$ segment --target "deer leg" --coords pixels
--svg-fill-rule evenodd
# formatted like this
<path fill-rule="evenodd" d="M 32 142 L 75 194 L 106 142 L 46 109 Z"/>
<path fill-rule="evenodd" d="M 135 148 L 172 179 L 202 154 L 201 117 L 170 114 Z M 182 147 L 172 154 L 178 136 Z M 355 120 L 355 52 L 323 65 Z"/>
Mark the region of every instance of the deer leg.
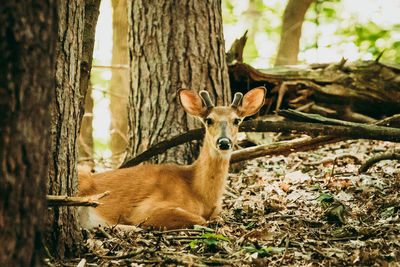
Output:
<path fill-rule="evenodd" d="M 143 226 L 150 226 L 162 228 L 173 229 L 177 229 L 194 225 L 198 225 L 205 224 L 206 220 L 201 216 L 187 211 L 181 208 L 177 207 L 161 207 L 163 208 L 158 208 L 148 217 L 146 221 L 143 222 Z"/>

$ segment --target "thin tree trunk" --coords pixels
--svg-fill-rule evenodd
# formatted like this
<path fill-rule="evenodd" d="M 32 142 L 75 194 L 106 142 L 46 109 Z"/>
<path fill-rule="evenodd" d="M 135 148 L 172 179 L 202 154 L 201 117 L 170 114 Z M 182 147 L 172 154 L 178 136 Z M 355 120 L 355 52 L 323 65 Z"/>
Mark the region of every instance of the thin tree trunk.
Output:
<path fill-rule="evenodd" d="M 82 54 L 80 87 L 86 90 L 85 103 L 84 109 L 85 115 L 82 120 L 79 148 L 79 157 L 85 160 L 89 166 L 94 166 L 93 155 L 93 129 L 92 125 L 93 119 L 93 109 L 92 88 L 90 84 L 90 73 L 92 65 L 93 52 L 95 39 L 95 30 L 99 13 L 100 0 L 85 0 L 85 24 L 84 29 Z"/>
<path fill-rule="evenodd" d="M 110 83 L 110 101 L 111 123 L 111 132 L 110 145 L 112 153 L 112 160 L 113 166 L 117 167 L 124 158 L 127 145 L 128 109 L 129 76 L 129 69 L 121 68 L 112 68 L 112 77 Z M 112 0 L 113 14 L 113 44 L 112 65 L 129 65 L 128 35 L 128 21 L 127 0 Z"/>
<path fill-rule="evenodd" d="M 283 15 L 281 36 L 280 41 L 277 58 L 276 57 L 275 65 L 295 65 L 297 64 L 299 48 L 299 43 L 301 35 L 302 27 L 306 11 L 314 0 L 289 0 Z"/>
<path fill-rule="evenodd" d="M 141 0 L 129 5 L 129 40 L 131 72 L 130 76 L 131 80 L 129 102 L 129 146 L 127 159 L 145 150 L 150 146 L 177 134 L 185 132 L 198 124 L 183 111 L 178 102 L 176 93 L 181 87 L 195 91 L 208 90 L 217 100 L 218 104 L 225 104 L 230 100 L 229 79 L 226 65 L 220 1 L 216 0 L 200 1 L 191 0 L 171 1 L 166 0 L 158 1 L 145 1 Z M 158 162 L 172 161 L 180 163 L 189 163 L 197 151 L 197 146 L 184 145 L 173 149 L 158 157 Z"/>
<path fill-rule="evenodd" d="M 77 187 L 78 183 L 76 167 L 78 152 L 78 139 L 83 112 L 84 98 L 87 88 L 92 56 L 94 37 L 94 30 L 97 19 L 98 10 L 100 1 L 88 1 L 79 0 L 75 1 L 62 1 L 57 11 L 59 24 L 58 33 L 56 71 L 56 95 L 51 108 L 52 117 L 51 124 L 50 169 L 48 183 L 48 195 L 65 195 L 72 196 L 77 195 Z M 59 256 L 71 256 L 80 250 L 80 243 L 82 237 L 77 224 L 76 208 L 58 207 L 49 210 L 49 220 L 50 228 L 48 238 L 49 248 L 53 249 L 55 254 Z M 86 12 L 88 21 L 85 25 L 85 3 L 87 8 Z"/>
<path fill-rule="evenodd" d="M 57 38 L 56 5 L 56 1 L 38 1 L 3 1 L 0 7 L 0 143 L 0 266 L 43 266 L 39 256 L 42 246 L 42 235 L 44 228 L 46 178 L 48 167 L 50 111 L 49 105 L 53 96 L 54 78 L 55 44 Z"/>
<path fill-rule="evenodd" d="M 88 166 L 93 169 L 94 165 L 93 152 L 94 147 L 93 138 L 93 108 L 94 104 L 92 96 L 92 87 L 89 83 L 87 90 L 84 107 L 84 115 L 82 119 L 81 128 L 79 139 L 79 159 L 80 163 Z"/>

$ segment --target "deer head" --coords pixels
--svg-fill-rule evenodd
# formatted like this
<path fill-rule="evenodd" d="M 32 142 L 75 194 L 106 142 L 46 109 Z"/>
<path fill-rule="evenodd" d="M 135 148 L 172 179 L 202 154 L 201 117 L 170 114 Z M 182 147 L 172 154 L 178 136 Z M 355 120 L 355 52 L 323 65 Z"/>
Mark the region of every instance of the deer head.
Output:
<path fill-rule="evenodd" d="M 214 106 L 209 94 L 207 91 L 200 91 L 200 97 L 196 94 L 188 90 L 182 89 L 178 92 L 180 102 L 186 112 L 199 118 L 205 126 L 206 132 L 204 142 L 204 146 L 209 145 L 213 151 L 219 155 L 230 155 L 234 144 L 236 143 L 238 130 L 240 124 L 245 117 L 250 116 L 258 112 L 264 103 L 266 92 L 265 87 L 257 87 L 247 92 L 244 96 L 240 93 L 235 93 L 231 106 Z"/>

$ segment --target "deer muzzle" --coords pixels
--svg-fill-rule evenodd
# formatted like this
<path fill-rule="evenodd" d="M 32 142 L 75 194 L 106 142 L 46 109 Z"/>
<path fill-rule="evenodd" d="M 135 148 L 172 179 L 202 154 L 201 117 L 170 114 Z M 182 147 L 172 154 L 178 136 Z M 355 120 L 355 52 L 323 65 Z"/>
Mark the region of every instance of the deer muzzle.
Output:
<path fill-rule="evenodd" d="M 228 138 L 224 137 L 217 139 L 217 147 L 221 150 L 228 150 L 232 148 L 232 141 Z"/>

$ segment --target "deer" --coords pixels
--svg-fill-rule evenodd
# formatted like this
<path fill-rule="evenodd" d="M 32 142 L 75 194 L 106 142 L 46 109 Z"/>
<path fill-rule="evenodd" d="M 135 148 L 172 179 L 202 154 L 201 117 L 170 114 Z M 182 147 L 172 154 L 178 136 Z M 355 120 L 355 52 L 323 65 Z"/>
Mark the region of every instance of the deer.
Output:
<path fill-rule="evenodd" d="M 223 193 L 228 174 L 231 154 L 236 143 L 239 126 L 245 117 L 256 114 L 263 105 L 266 95 L 266 87 L 257 87 L 244 94 L 236 93 L 230 106 L 214 106 L 208 91 L 200 91 L 199 95 L 187 89 L 180 89 L 177 94 L 181 105 L 187 113 L 200 119 L 205 128 L 205 134 L 198 158 L 190 165 L 164 164 L 142 164 L 128 168 L 118 169 L 92 175 L 88 172 L 79 172 L 79 196 L 89 196 L 109 191 L 109 195 L 101 199 L 102 204 L 95 208 L 91 207 L 82 212 L 79 219 L 84 228 L 115 225 L 138 226 L 145 228 L 176 229 L 198 225 L 204 225 L 208 221 L 216 218 L 221 210 Z"/>

